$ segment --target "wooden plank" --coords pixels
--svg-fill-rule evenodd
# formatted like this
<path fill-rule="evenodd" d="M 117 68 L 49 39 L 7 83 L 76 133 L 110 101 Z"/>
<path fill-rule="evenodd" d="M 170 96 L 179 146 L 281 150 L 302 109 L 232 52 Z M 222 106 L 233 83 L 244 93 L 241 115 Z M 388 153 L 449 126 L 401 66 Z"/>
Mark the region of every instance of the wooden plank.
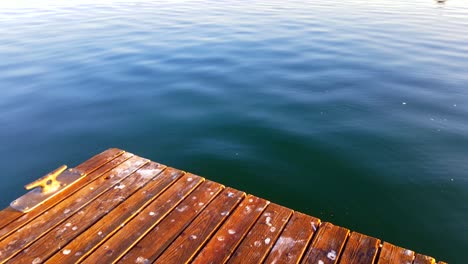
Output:
<path fill-rule="evenodd" d="M 416 254 L 414 259 L 413 264 L 435 264 L 435 259 L 429 256 L 427 256 L 420 254 Z"/>
<path fill-rule="evenodd" d="M 218 194 L 224 187 L 220 184 L 209 181 L 205 181 L 182 202 L 178 207 L 181 210 L 174 210 L 157 225 L 124 256 L 119 262 L 124 263 L 132 262 L 140 260 L 144 260 L 146 262 L 152 262 L 171 244 L 173 240 L 179 236 L 182 232 L 192 221 Z"/>
<path fill-rule="evenodd" d="M 186 174 L 179 180 L 144 209 L 141 212 L 141 213 L 129 222 L 103 244 L 99 246 L 96 250 L 83 261 L 83 263 L 111 263 L 120 258 L 155 226 L 197 187 L 205 179 L 191 174 Z M 183 210 L 185 209 L 177 206 L 176 210 Z"/>
<path fill-rule="evenodd" d="M 380 240 L 356 232 L 352 232 L 345 246 L 341 259 L 340 264 L 362 263 L 363 264 L 369 263 L 370 264 L 374 263 L 380 244 Z"/>
<path fill-rule="evenodd" d="M 70 217 L 64 222 L 60 224 L 25 249 L 11 260 L 14 262 L 21 260 L 23 262 L 31 262 L 38 258 L 46 259 L 58 250 L 57 245 L 66 245 L 72 239 L 85 230 L 118 205 L 142 187 L 155 176 L 159 174 L 165 167 L 156 163 L 149 163 L 127 177 L 117 185 L 106 192 L 98 198 L 94 200 L 75 214 Z M 70 249 L 63 249 L 66 251 Z"/>
<path fill-rule="evenodd" d="M 105 174 L 85 187 L 76 192 L 68 198 L 36 218 L 27 225 L 22 227 L 0 242 L 0 261 L 4 261 L 9 259 L 53 228 L 81 209 L 97 197 L 121 181 L 148 162 L 148 160 L 137 157 L 133 157 Z"/>
<path fill-rule="evenodd" d="M 155 261 L 155 263 L 163 264 L 170 263 L 186 263 L 190 261 L 224 221 L 228 218 L 231 213 L 237 206 L 245 195 L 245 193 L 239 191 L 231 188 L 226 188 L 214 201 L 210 203 L 206 209 L 201 212 L 201 213 L 180 235 Z M 121 263 L 129 262 L 138 260 L 138 257 L 135 259 L 125 256 Z M 153 259 L 148 260 L 153 261 Z"/>
<path fill-rule="evenodd" d="M 57 204 L 61 201 L 65 199 L 67 194 L 71 194 L 81 188 L 89 182 L 103 175 L 103 174 L 116 167 L 133 156 L 133 154 L 129 153 L 125 153 L 117 157 L 111 161 L 102 166 L 85 177 L 77 184 L 71 186 L 66 190 L 65 190 L 63 195 L 58 196 L 52 198 L 42 205 L 27 213 L 22 214 L 22 216 L 16 219 L 0 230 L 0 241 L 5 237 L 31 221 L 33 219 L 45 212 L 48 209 Z"/>
<path fill-rule="evenodd" d="M 228 263 L 260 263 L 264 260 L 288 221 L 293 211 L 290 209 L 274 204 L 269 204 L 262 216 L 260 217 L 229 260 Z"/>
<path fill-rule="evenodd" d="M 291 264 L 299 263 L 313 235 L 320 224 L 320 219 L 315 218 L 295 211 L 284 230 L 281 234 L 264 263 L 273 264 L 280 263 Z"/>
<path fill-rule="evenodd" d="M 216 233 L 207 244 L 193 262 L 195 264 L 218 263 L 225 263 L 245 236 L 255 222 L 269 203 L 269 202 L 260 198 L 250 195 L 249 194 L 240 205 L 224 224 Z"/>
<path fill-rule="evenodd" d="M 84 162 L 75 168 L 80 170 L 86 174 L 88 174 L 112 160 L 125 152 L 123 150 L 115 149 L 108 149 Z M 10 207 L 8 207 L 1 211 L 0 212 L 0 228 L 4 227 L 14 220 L 22 216 L 24 214 Z M 77 188 L 73 186 L 70 187 L 74 187 L 67 190 L 62 194 L 60 198 L 51 199 L 44 204 L 34 210 L 35 212 L 42 210 L 41 212 L 45 210 L 52 205 L 56 203 L 67 194 L 71 193 Z"/>
<path fill-rule="evenodd" d="M 381 250 L 380 256 L 378 260 L 378 264 L 387 264 L 412 263 L 412 262 L 414 258 L 414 252 L 410 250 L 399 247 L 391 244 L 385 241 Z"/>
<path fill-rule="evenodd" d="M 88 230 L 90 226 L 101 223 L 109 225 L 113 222 L 102 222 L 105 217 L 107 221 L 110 215 L 116 216 L 115 211 L 119 211 L 117 208 L 124 206 L 126 210 L 138 209 L 139 202 L 131 197 L 137 196 L 140 191 L 148 189 L 161 172 L 165 167 L 156 163 L 148 163 L 121 182 L 121 183 L 108 191 L 97 199 L 90 203 L 77 214 L 73 215 L 64 222 L 57 226 L 12 259 L 13 261 L 18 260 L 27 262 L 31 262 L 37 259 L 46 259 L 59 250 L 57 243 L 63 247 L 67 245 L 64 250 L 74 252 L 73 256 L 80 257 L 78 251 L 71 251 L 71 248 L 66 244 L 81 233 Z M 128 200 L 136 203 L 129 205 Z M 101 239 L 101 235 L 94 238 Z M 90 241 L 81 241 L 84 243 Z M 115 218 L 119 219 L 120 216 Z"/>
<path fill-rule="evenodd" d="M 106 150 L 101 153 L 96 155 L 88 160 L 75 167 L 77 169 L 85 173 L 85 174 L 89 174 L 110 161 L 123 154 L 125 151 L 115 148 L 111 148 L 107 150 Z"/>
<path fill-rule="evenodd" d="M 339 256 L 347 238 L 349 234 L 349 230 L 332 224 L 325 221 L 319 228 L 308 250 L 302 263 L 315 263 L 328 264 L 337 263 Z"/>
<path fill-rule="evenodd" d="M 172 168 L 166 168 L 161 174 L 156 177 L 140 190 L 126 200 L 124 202 L 78 236 L 64 247 L 74 253 L 65 255 L 61 252 L 57 252 L 46 262 L 53 263 L 76 263 L 83 259 L 91 253 L 93 249 L 98 246 L 120 229 L 122 224 L 126 224 L 131 219 L 137 215 L 141 210 L 160 195 L 164 191 L 183 175 L 183 172 Z"/>

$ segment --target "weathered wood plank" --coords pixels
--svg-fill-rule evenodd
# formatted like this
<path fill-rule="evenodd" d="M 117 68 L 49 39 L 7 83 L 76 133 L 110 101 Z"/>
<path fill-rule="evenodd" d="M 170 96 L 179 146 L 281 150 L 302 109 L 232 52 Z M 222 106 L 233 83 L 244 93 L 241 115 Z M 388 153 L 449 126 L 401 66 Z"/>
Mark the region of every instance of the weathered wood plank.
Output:
<path fill-rule="evenodd" d="M 295 211 L 284 230 L 279 237 L 270 253 L 267 257 L 264 263 L 274 264 L 279 263 L 292 264 L 298 263 L 306 250 L 308 244 L 320 224 L 320 219 L 315 218 Z"/>
<path fill-rule="evenodd" d="M 195 264 L 218 263 L 225 263 L 245 236 L 255 222 L 269 203 L 269 202 L 260 198 L 250 195 L 249 194 L 240 205 L 228 219 L 225 223 L 216 233 L 207 244 L 193 262 Z"/>
<path fill-rule="evenodd" d="M 20 228 L 0 242 L 0 261 L 4 261 L 9 259 L 53 228 L 81 209 L 97 197 L 121 181 L 148 162 L 148 160 L 137 157 L 132 157 L 117 167 L 106 173 L 102 176 L 85 187 L 76 192 L 67 199 L 62 201 L 59 205 L 53 207 L 32 221 L 27 225 Z"/>
<path fill-rule="evenodd" d="M 112 210 L 145 185 L 155 176 L 158 174 L 166 167 L 156 163 L 148 163 L 127 177 L 117 185 L 106 192 L 83 208 L 77 213 L 68 218 L 67 221 L 60 224 L 32 244 L 11 260 L 15 262 L 20 260 L 26 262 L 33 262 L 36 258 L 46 259 L 58 250 L 57 245 L 66 245 L 72 239 L 92 225 L 102 217 Z M 62 253 L 71 252 L 68 247 L 62 250 Z"/>
<path fill-rule="evenodd" d="M 110 161 L 126 152 L 124 151 L 116 148 L 112 148 L 106 150 L 101 153 L 96 155 L 88 160 L 75 167 L 77 169 L 85 173 L 85 174 L 89 174 Z"/>
<path fill-rule="evenodd" d="M 136 262 L 144 260 L 144 262 L 153 262 L 172 242 L 192 221 L 218 194 L 224 187 L 220 184 L 209 181 L 205 181 L 194 191 L 178 206 L 178 210 L 174 210 L 157 225 L 124 256 L 119 262 L 121 263 Z"/>
<path fill-rule="evenodd" d="M 337 263 L 339 256 L 347 238 L 349 234 L 349 230 L 332 224 L 327 222 L 325 222 L 319 227 L 318 231 L 313 240 L 302 262 L 303 263 L 314 263 L 330 264 Z"/>
<path fill-rule="evenodd" d="M 204 181 L 203 178 L 190 174 L 186 174 L 150 204 L 140 212 L 141 213 L 130 221 L 103 244 L 96 248 L 97 249 L 82 262 L 85 263 L 111 263 L 120 258 L 166 216 L 175 208 L 180 211 L 184 208 L 176 208 L 198 185 Z"/>
<path fill-rule="evenodd" d="M 274 204 L 269 204 L 262 216 L 257 221 L 251 230 L 243 240 L 227 263 L 260 263 L 264 260 L 277 239 L 279 235 L 287 223 L 293 211 L 290 209 Z"/>
<path fill-rule="evenodd" d="M 76 263 L 88 256 L 94 248 L 98 246 L 120 229 L 122 224 L 126 224 L 131 219 L 137 215 L 144 207 L 154 200 L 164 191 L 172 185 L 178 179 L 183 175 L 183 172 L 172 168 L 166 168 L 162 173 L 153 179 L 145 186 L 126 200 L 116 208 L 109 213 L 74 239 L 64 247 L 74 253 L 65 255 L 61 252 L 57 252 L 51 258 L 47 260 L 47 263 Z"/>
<path fill-rule="evenodd" d="M 414 258 L 414 252 L 410 250 L 399 247 L 398 247 L 387 242 L 384 242 L 381 251 L 380 256 L 378 260 L 378 264 L 387 264 L 412 263 L 412 262 Z"/>
<path fill-rule="evenodd" d="M 416 254 L 414 259 L 413 264 L 435 264 L 435 259 L 429 256 L 427 256 L 420 254 Z"/>
<path fill-rule="evenodd" d="M 42 205 L 27 213 L 22 214 L 22 216 L 14 220 L 0 230 L 0 240 L 12 233 L 22 226 L 23 226 L 33 219 L 40 215 L 53 206 L 59 204 L 63 200 L 67 198 L 60 195 L 52 198 L 47 201 Z M 80 188 L 81 188 L 89 182 L 101 176 L 105 173 L 116 167 L 133 156 L 134 155 L 129 153 L 125 153 L 117 157 L 111 161 L 102 166 L 85 177 L 81 179 L 79 183 L 73 185 L 64 191 L 64 196 L 73 192 L 75 192 Z"/>
<path fill-rule="evenodd" d="M 94 156 L 75 168 L 78 169 L 86 174 L 88 174 L 112 160 L 125 152 L 123 150 L 115 149 L 109 149 Z M 10 207 L 8 207 L 1 211 L 0 212 L 0 228 L 4 227 L 14 220 L 22 216 L 24 214 Z M 53 198 L 49 200 L 45 203 L 34 209 L 35 212 L 42 212 L 65 197 L 66 195 L 71 193 L 78 188 L 75 186 L 71 186 L 70 188 L 61 193 L 60 197 Z"/>
<path fill-rule="evenodd" d="M 380 240 L 356 232 L 352 232 L 346 244 L 342 254 L 340 264 L 362 263 L 363 264 L 369 263 L 370 264 L 374 263 L 379 248 Z"/>
<path fill-rule="evenodd" d="M 161 264 L 172 263 L 186 263 L 190 261 L 218 228 L 229 216 L 231 213 L 237 206 L 245 195 L 245 193 L 239 191 L 231 188 L 226 188 L 214 201 L 210 203 L 206 209 L 201 212 L 201 213 L 167 249 L 156 259 L 155 263 Z M 124 258 L 123 260 L 131 262 L 133 258 Z"/>

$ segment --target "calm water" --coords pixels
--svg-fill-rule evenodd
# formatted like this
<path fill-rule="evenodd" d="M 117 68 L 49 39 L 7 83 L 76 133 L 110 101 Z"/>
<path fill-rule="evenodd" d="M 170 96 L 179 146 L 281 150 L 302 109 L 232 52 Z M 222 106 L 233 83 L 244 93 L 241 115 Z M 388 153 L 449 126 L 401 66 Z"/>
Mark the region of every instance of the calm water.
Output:
<path fill-rule="evenodd" d="M 9 202 L 23 193 L 22 186 L 64 163 L 73 166 L 108 147 L 118 147 L 169 165 L 190 171 L 349 228 L 455 263 L 462 263 L 468 240 L 468 2 L 451 0 L 442 4 L 431 0 L 319 1 L 220 1 L 186 1 L 73 3 L 51 6 L 39 2 L 36 7 L 4 6 L 0 9 L 0 128 L 1 206 L 7 206 Z"/>

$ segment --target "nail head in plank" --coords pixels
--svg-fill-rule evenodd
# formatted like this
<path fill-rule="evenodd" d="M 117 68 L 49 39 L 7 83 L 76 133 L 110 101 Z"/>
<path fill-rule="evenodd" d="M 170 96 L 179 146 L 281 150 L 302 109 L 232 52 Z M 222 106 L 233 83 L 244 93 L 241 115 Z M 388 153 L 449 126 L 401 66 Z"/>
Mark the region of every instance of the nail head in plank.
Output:
<path fill-rule="evenodd" d="M 349 230 L 345 228 L 339 227 L 327 222 L 326 222 L 319 226 L 318 231 L 313 240 L 310 246 L 302 263 L 317 263 L 328 264 L 337 263 L 339 257 L 342 249 L 349 234 Z"/>
<path fill-rule="evenodd" d="M 181 233 L 206 206 L 208 204 L 213 200 L 224 187 L 220 184 L 210 181 L 205 181 L 200 185 L 178 206 L 179 210 L 174 210 L 168 215 L 157 225 L 141 240 L 121 259 L 120 263 L 127 263 L 131 260 L 143 259 L 148 262 L 153 262 Z"/>
<path fill-rule="evenodd" d="M 116 208 L 107 214 L 97 222 L 91 226 L 65 246 L 71 252 L 77 252 L 74 254 L 62 254 L 62 252 L 56 252 L 47 262 L 54 263 L 74 263 L 84 258 L 96 247 L 105 241 L 110 236 L 121 228 L 121 225 L 126 223 L 141 211 L 145 206 L 158 197 L 161 193 L 172 185 L 183 173 L 178 170 L 170 168 L 166 168 L 162 173 L 157 175 L 151 180 L 141 189 L 126 200 Z M 150 170 L 146 170 L 141 173 L 148 175 L 152 174 Z M 155 174 L 158 172 L 152 172 Z"/>
<path fill-rule="evenodd" d="M 412 262 L 414 258 L 414 252 L 410 250 L 399 247 L 391 244 L 387 242 L 384 242 L 378 261 L 378 264 L 389 264 L 412 263 Z"/>
<path fill-rule="evenodd" d="M 155 226 L 175 208 L 179 205 L 179 203 L 193 191 L 204 179 L 200 177 L 192 175 L 185 175 L 174 184 L 143 210 L 103 244 L 101 245 L 85 259 L 83 263 L 110 263 L 120 258 Z"/>
<path fill-rule="evenodd" d="M 271 251 L 267 257 L 264 263 L 269 263 L 273 264 L 278 263 L 298 263 L 302 257 L 313 235 L 320 224 L 320 220 L 316 218 L 298 212 L 294 212 L 284 230 L 280 235 Z"/>
<path fill-rule="evenodd" d="M 292 213 L 292 210 L 275 204 L 269 204 L 262 215 L 260 216 L 255 224 L 236 250 L 227 263 L 260 263 L 264 260 L 271 248 L 273 246 L 284 227 L 287 223 Z"/>
<path fill-rule="evenodd" d="M 155 262 L 160 264 L 171 263 L 186 263 L 190 261 L 202 247 L 211 237 L 213 234 L 231 214 L 240 202 L 245 197 L 245 193 L 239 191 L 231 188 L 225 188 L 221 194 L 217 196 L 215 200 L 209 204 L 207 208 L 201 212 L 201 213 L 171 245 L 163 253 Z M 124 258 L 124 260 L 132 261 L 132 258 Z"/>
<path fill-rule="evenodd" d="M 255 222 L 269 203 L 268 201 L 251 195 L 248 195 L 240 205 L 216 233 L 202 250 L 198 256 L 196 256 L 193 262 L 195 264 L 218 263 L 224 263 L 231 255 Z"/>

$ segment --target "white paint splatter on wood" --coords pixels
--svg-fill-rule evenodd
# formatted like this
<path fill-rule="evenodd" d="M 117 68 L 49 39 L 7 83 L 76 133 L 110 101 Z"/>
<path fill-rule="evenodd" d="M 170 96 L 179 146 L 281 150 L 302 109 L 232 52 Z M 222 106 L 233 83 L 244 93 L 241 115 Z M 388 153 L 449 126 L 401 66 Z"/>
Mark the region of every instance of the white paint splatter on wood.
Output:
<path fill-rule="evenodd" d="M 138 257 L 135 261 L 135 263 L 142 263 L 144 264 L 149 263 L 149 260 L 143 257 Z"/>
<path fill-rule="evenodd" d="M 331 251 L 327 253 L 327 258 L 329 258 L 329 259 L 334 261 L 336 258 L 336 251 L 332 250 Z"/>
<path fill-rule="evenodd" d="M 185 205 L 181 207 L 178 207 L 177 210 L 179 212 L 184 212 L 188 207 L 189 206 Z"/>
<path fill-rule="evenodd" d="M 67 255 L 71 253 L 71 250 L 69 249 L 65 249 L 61 252 L 65 255 Z"/>
<path fill-rule="evenodd" d="M 119 183 L 119 184 L 114 187 L 114 189 L 120 189 L 120 190 L 126 187 L 124 184 Z"/>

